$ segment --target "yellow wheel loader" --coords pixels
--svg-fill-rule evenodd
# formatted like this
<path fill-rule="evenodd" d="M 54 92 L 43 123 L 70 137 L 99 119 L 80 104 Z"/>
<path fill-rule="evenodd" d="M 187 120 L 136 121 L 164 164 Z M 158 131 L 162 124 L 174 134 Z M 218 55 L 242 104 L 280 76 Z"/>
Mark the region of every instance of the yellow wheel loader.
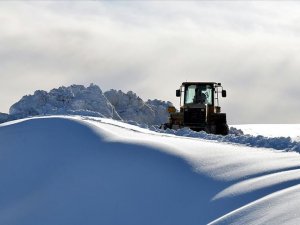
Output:
<path fill-rule="evenodd" d="M 221 108 L 219 105 L 219 95 L 226 98 L 226 90 L 223 90 L 221 83 L 211 82 L 184 82 L 176 92 L 176 96 L 180 98 L 180 110 L 178 113 L 173 105 L 168 108 L 169 115 L 169 119 L 168 123 L 163 124 L 161 128 L 168 129 L 179 129 L 184 127 L 188 127 L 193 130 L 198 131 L 203 131 L 214 134 L 227 135 L 229 131 L 226 118 L 226 114 L 221 112 Z"/>

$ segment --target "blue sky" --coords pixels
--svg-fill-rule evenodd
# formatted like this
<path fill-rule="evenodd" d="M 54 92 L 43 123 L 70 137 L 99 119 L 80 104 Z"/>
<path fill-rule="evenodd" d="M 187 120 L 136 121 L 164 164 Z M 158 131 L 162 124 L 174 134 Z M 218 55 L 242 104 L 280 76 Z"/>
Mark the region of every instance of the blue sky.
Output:
<path fill-rule="evenodd" d="M 132 90 L 144 99 L 159 99 L 172 101 L 178 107 L 179 101 L 175 96 L 175 91 L 183 81 L 220 81 L 228 92 L 228 98 L 222 100 L 223 111 L 227 111 L 229 123 L 300 123 L 298 113 L 300 109 L 299 99 L 300 45 L 300 3 L 293 1 L 132 1 L 61 1 L 31 1 L 25 2 L 17 1 L 11 2 L 0 2 L 0 31 L 0 75 L 1 81 L 0 112 L 7 112 L 10 106 L 24 95 L 31 94 L 38 89 L 48 90 L 63 85 L 96 83 L 105 91 L 112 88 L 127 91 Z"/>

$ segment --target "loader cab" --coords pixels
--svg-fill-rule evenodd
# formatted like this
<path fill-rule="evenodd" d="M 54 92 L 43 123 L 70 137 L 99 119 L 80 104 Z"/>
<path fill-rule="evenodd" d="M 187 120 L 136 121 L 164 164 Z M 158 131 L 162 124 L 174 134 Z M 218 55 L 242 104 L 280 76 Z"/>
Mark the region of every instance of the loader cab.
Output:
<path fill-rule="evenodd" d="M 188 84 L 190 85 L 185 85 L 184 90 L 184 105 L 189 104 L 200 104 L 213 105 L 213 89 L 212 85 L 208 84 Z"/>
<path fill-rule="evenodd" d="M 196 104 L 200 105 L 202 104 L 211 107 L 219 107 L 219 95 L 222 94 L 222 97 L 226 97 L 226 90 L 223 90 L 223 88 L 220 83 L 210 82 L 185 82 L 181 85 L 180 89 L 176 90 L 176 96 L 181 98 L 180 99 L 180 107 L 188 106 L 191 105 Z"/>

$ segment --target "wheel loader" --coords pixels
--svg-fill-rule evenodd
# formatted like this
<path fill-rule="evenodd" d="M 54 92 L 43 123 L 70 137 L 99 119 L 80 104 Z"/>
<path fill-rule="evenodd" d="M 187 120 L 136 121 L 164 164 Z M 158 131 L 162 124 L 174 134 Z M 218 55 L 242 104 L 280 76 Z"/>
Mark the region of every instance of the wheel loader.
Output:
<path fill-rule="evenodd" d="M 176 90 L 176 96 L 180 98 L 180 110 L 181 111 L 177 112 L 174 106 L 169 106 L 168 109 L 169 115 L 169 119 L 168 123 L 163 124 L 161 128 L 168 129 L 179 129 L 185 127 L 189 128 L 196 131 L 204 131 L 208 133 L 223 135 L 227 135 L 229 131 L 226 119 L 226 114 L 221 112 L 221 108 L 219 105 L 219 95 L 226 98 L 226 90 L 223 90 L 221 83 L 211 82 L 183 82 L 180 89 Z"/>

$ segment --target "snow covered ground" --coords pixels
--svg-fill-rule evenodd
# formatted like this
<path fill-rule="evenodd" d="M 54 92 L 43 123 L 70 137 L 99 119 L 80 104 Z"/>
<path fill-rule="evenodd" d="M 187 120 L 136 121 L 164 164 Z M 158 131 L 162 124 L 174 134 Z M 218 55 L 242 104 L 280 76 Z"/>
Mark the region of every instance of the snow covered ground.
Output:
<path fill-rule="evenodd" d="M 35 224 L 79 224 L 106 224 L 155 225 L 232 224 L 300 224 L 300 212 L 298 208 L 300 201 L 300 156 L 298 152 L 244 146 L 221 141 L 218 139 L 206 140 L 200 137 L 187 137 L 188 131 L 180 130 L 181 134 L 161 133 L 139 127 L 110 119 L 85 117 L 52 116 L 18 120 L 0 124 L 0 224 L 14 225 Z"/>
<path fill-rule="evenodd" d="M 235 128 L 243 130 L 244 134 L 248 134 L 253 135 L 255 136 L 260 135 L 268 137 L 291 137 L 292 140 L 300 141 L 300 124 L 251 124 L 247 125 L 234 125 Z"/>

